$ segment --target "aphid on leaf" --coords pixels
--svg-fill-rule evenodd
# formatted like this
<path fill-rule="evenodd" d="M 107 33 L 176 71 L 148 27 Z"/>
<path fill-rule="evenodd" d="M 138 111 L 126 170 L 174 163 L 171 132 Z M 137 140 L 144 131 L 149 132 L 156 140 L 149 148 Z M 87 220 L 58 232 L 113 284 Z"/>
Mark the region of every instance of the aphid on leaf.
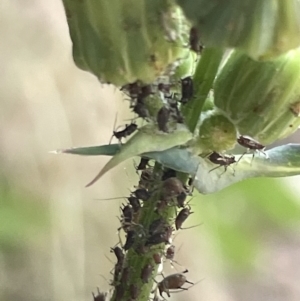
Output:
<path fill-rule="evenodd" d="M 188 77 L 181 79 L 181 102 L 182 104 L 186 104 L 193 96 L 194 90 L 193 85 L 193 81 L 191 76 L 188 76 Z"/>
<path fill-rule="evenodd" d="M 256 151 L 263 153 L 267 158 L 267 154 L 263 151 L 265 150 L 265 146 L 260 143 L 252 138 L 248 136 L 245 136 L 241 135 L 237 138 L 237 142 L 242 146 L 246 148 L 247 148 L 246 152 L 242 154 L 238 161 L 239 162 L 244 155 L 251 150 L 255 151 L 254 152 L 253 151 L 252 161 L 254 158 L 255 152 Z"/>
<path fill-rule="evenodd" d="M 182 274 L 189 272 L 186 270 L 181 273 L 172 274 L 166 277 L 160 282 L 158 284 L 158 289 L 161 296 L 162 298 L 164 291 L 170 298 L 170 290 L 179 290 L 177 289 L 184 290 L 188 290 L 188 288 L 184 288 L 182 287 L 185 283 L 194 284 L 186 279 L 185 275 Z"/>
<path fill-rule="evenodd" d="M 151 246 L 156 245 L 162 243 L 168 244 L 171 243 L 171 238 L 173 230 L 171 226 L 166 226 L 162 231 L 154 233 L 154 234 L 147 238 L 145 245 L 147 246 Z"/>
<path fill-rule="evenodd" d="M 226 172 L 228 167 L 229 166 L 234 163 L 236 163 L 235 157 L 233 156 L 226 155 L 222 155 L 216 152 L 212 152 L 208 157 L 208 158 L 211 162 L 220 165 L 214 168 L 209 171 L 210 172 L 222 166 L 224 166 L 224 172 Z"/>
<path fill-rule="evenodd" d="M 153 259 L 156 265 L 157 264 L 161 264 L 162 263 L 162 259 L 160 254 L 158 253 L 154 253 L 153 255 Z"/>
<path fill-rule="evenodd" d="M 137 124 L 133 123 L 130 124 L 125 126 L 125 129 L 118 131 L 113 131 L 113 137 L 116 137 L 119 141 L 121 144 L 121 139 L 131 135 L 132 134 L 136 131 L 138 127 Z"/>
<path fill-rule="evenodd" d="M 121 248 L 117 246 L 115 248 L 111 248 L 111 252 L 113 252 L 117 258 L 117 264 L 119 264 L 123 265 L 124 260 L 125 256 Z"/>

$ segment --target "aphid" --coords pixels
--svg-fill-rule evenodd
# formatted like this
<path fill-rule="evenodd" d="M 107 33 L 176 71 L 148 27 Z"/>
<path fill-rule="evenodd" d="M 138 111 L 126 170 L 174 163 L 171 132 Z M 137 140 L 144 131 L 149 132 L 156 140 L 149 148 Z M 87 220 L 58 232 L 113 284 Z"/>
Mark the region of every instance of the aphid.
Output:
<path fill-rule="evenodd" d="M 124 289 L 123 283 L 119 283 L 121 284 L 117 285 L 115 289 L 116 293 L 116 300 L 121 300 L 125 292 L 125 287 Z"/>
<path fill-rule="evenodd" d="M 216 152 L 214 152 L 210 154 L 209 157 L 208 157 L 211 162 L 220 165 L 214 168 L 209 171 L 210 172 L 222 166 L 224 166 L 225 171 L 223 172 L 226 172 L 228 167 L 229 166 L 234 163 L 236 163 L 235 157 L 233 156 L 226 155 L 222 155 Z"/>
<path fill-rule="evenodd" d="M 178 194 L 176 198 L 177 202 L 177 206 L 180 208 L 183 208 L 185 203 L 185 201 L 187 197 L 187 193 L 184 191 L 182 191 L 179 195 Z"/>
<path fill-rule="evenodd" d="M 266 156 L 268 155 L 264 152 L 265 146 L 260 143 L 252 138 L 248 136 L 245 136 L 241 135 L 237 138 L 237 142 L 242 146 L 248 149 L 246 151 L 244 154 L 242 154 L 238 161 L 239 162 L 244 155 L 250 150 L 254 150 L 252 160 L 253 160 L 255 152 L 256 151 L 258 151 L 262 153 Z"/>
<path fill-rule="evenodd" d="M 126 241 L 124 246 L 123 247 L 124 250 L 126 251 L 130 249 L 133 245 L 135 241 L 136 232 L 134 230 L 131 230 L 127 231 Z"/>
<path fill-rule="evenodd" d="M 189 215 L 193 213 L 192 211 L 191 213 L 191 209 L 186 207 L 187 208 L 183 208 L 178 214 L 175 219 L 175 226 L 176 230 L 180 229 L 182 225 L 189 216 Z"/>
<path fill-rule="evenodd" d="M 147 246 L 151 246 L 156 245 L 162 243 L 168 244 L 171 243 L 170 240 L 172 233 L 173 230 L 171 226 L 166 226 L 164 230 L 160 232 L 155 233 L 149 237 L 148 238 L 146 241 L 145 245 Z"/>
<path fill-rule="evenodd" d="M 184 288 L 182 287 L 185 283 L 194 284 L 186 279 L 185 275 L 183 275 L 183 273 L 187 273 L 189 271 L 187 270 L 181 273 L 172 274 L 166 277 L 160 282 L 158 284 L 158 289 L 161 296 L 162 297 L 163 297 L 162 293 L 165 292 L 170 298 L 170 290 L 174 290 L 179 289 L 184 290 L 188 290 L 188 288 Z"/>
<path fill-rule="evenodd" d="M 166 199 L 178 196 L 180 194 L 184 191 L 184 187 L 182 183 L 179 179 L 175 177 L 172 177 L 165 180 L 162 185 L 162 197 Z"/>
<path fill-rule="evenodd" d="M 121 281 L 121 283 L 125 283 L 129 281 L 130 271 L 130 267 L 125 267 L 122 272 Z"/>
<path fill-rule="evenodd" d="M 132 300 L 136 300 L 138 297 L 139 293 L 139 289 L 137 285 L 135 284 L 131 284 L 129 288 L 130 294 L 130 298 L 131 296 Z"/>
<path fill-rule="evenodd" d="M 159 130 L 163 132 L 168 132 L 168 128 L 167 125 L 169 120 L 170 114 L 170 110 L 164 106 L 158 111 L 157 116 L 157 122 Z"/>
<path fill-rule="evenodd" d="M 159 218 L 155 220 L 150 224 L 148 231 L 150 236 L 156 233 L 161 232 L 162 229 L 166 227 L 166 223 L 164 219 L 163 218 Z"/>
<path fill-rule="evenodd" d="M 161 264 L 162 263 L 162 259 L 160 255 L 161 254 L 155 253 L 153 255 L 153 259 L 156 264 Z"/>
<path fill-rule="evenodd" d="M 177 174 L 175 170 L 168 168 L 167 167 L 164 171 L 164 172 L 162 176 L 161 180 L 164 181 L 170 178 L 175 177 L 176 177 Z"/>
<path fill-rule="evenodd" d="M 113 136 L 116 137 L 121 143 L 121 139 L 126 137 L 129 136 L 136 131 L 138 127 L 137 124 L 133 123 L 126 125 L 125 129 L 118 131 L 113 131 Z"/>
<path fill-rule="evenodd" d="M 141 279 L 143 282 L 144 283 L 148 283 L 150 276 L 151 276 L 154 269 L 152 265 L 150 264 L 146 264 L 142 270 L 141 273 Z"/>
<path fill-rule="evenodd" d="M 151 196 L 151 194 L 147 189 L 143 188 L 140 188 L 136 189 L 133 193 L 137 198 L 143 201 L 147 201 Z"/>
<path fill-rule="evenodd" d="M 136 170 L 142 170 L 146 169 L 150 160 L 150 159 L 143 157 L 142 156 L 139 164 L 136 168 Z"/>
<path fill-rule="evenodd" d="M 193 82 L 192 77 L 189 76 L 181 80 L 181 102 L 182 104 L 186 104 L 193 96 L 194 90 L 193 86 Z"/>
<path fill-rule="evenodd" d="M 135 213 L 136 213 L 140 210 L 141 206 L 140 202 L 138 198 L 134 196 L 131 196 L 127 198 L 128 201 L 130 205 L 131 205 L 134 212 Z"/>
<path fill-rule="evenodd" d="M 135 113 L 141 118 L 148 118 L 150 116 L 149 113 L 148 108 L 145 106 L 146 105 L 140 102 L 136 103 L 132 108 L 134 113 Z"/>
<path fill-rule="evenodd" d="M 153 178 L 153 168 L 146 168 L 148 169 L 144 169 L 141 174 L 140 179 L 138 186 L 138 187 L 147 189 L 148 188 L 149 188 L 152 182 Z"/>
<path fill-rule="evenodd" d="M 97 288 L 97 293 L 98 293 L 95 297 L 95 295 L 92 291 L 92 293 L 94 300 L 95 301 L 105 301 L 106 299 L 107 293 L 103 293 L 99 291 L 99 288 Z"/>
<path fill-rule="evenodd" d="M 202 46 L 200 42 L 200 38 L 198 30 L 196 27 L 192 27 L 190 30 L 189 40 L 190 48 L 190 49 L 198 54 L 200 54 L 204 47 Z"/>
<path fill-rule="evenodd" d="M 173 260 L 175 255 L 175 247 L 176 246 L 172 245 L 168 247 L 165 253 L 165 255 L 166 259 Z"/>
<path fill-rule="evenodd" d="M 127 205 L 120 209 L 122 210 L 123 223 L 127 224 L 127 225 L 131 223 L 133 218 L 133 210 L 131 206 Z"/>
<path fill-rule="evenodd" d="M 115 248 L 111 248 L 111 252 L 115 252 L 114 253 L 117 258 L 117 264 L 119 264 L 123 265 L 125 255 L 124 254 L 121 248 L 117 246 Z"/>
<path fill-rule="evenodd" d="M 141 88 L 138 82 L 134 82 L 134 83 L 129 84 L 122 87 L 121 90 L 122 91 L 127 90 L 129 94 L 130 97 L 134 99 L 135 98 L 137 98 L 139 93 L 140 93 L 141 89 Z"/>
<path fill-rule="evenodd" d="M 163 83 L 159 83 L 157 89 L 165 94 L 169 94 L 170 92 L 170 85 L 167 85 Z"/>

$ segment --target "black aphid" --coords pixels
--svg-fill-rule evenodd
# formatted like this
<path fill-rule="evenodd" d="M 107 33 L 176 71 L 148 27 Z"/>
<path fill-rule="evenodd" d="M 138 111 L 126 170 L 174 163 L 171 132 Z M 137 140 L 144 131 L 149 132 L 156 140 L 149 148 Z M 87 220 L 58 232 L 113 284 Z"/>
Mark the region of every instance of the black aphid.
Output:
<path fill-rule="evenodd" d="M 136 232 L 134 230 L 131 230 L 127 231 L 126 241 L 124 246 L 123 247 L 124 250 L 126 251 L 130 249 L 134 244 L 135 242 Z"/>
<path fill-rule="evenodd" d="M 121 139 L 126 137 L 129 136 L 136 131 L 138 127 L 137 124 L 133 123 L 126 125 L 125 129 L 118 131 L 113 131 L 113 136 L 116 137 L 121 143 Z"/>
<path fill-rule="evenodd" d="M 136 170 L 143 170 L 147 168 L 149 163 L 150 159 L 143 157 L 141 157 L 140 162 L 136 168 Z"/>
<path fill-rule="evenodd" d="M 141 204 L 138 198 L 134 196 L 131 196 L 127 198 L 127 199 L 129 203 L 132 207 L 132 208 L 135 213 L 139 211 L 141 207 Z"/>
<path fill-rule="evenodd" d="M 170 114 L 170 110 L 164 106 L 158 111 L 157 116 L 157 122 L 159 130 L 163 132 L 168 132 L 168 128 L 167 125 L 169 120 Z"/>
<path fill-rule="evenodd" d="M 181 80 L 181 102 L 182 104 L 186 104 L 193 96 L 194 90 L 193 85 L 193 81 L 191 76 L 189 76 Z"/>
<path fill-rule="evenodd" d="M 94 299 L 94 301 L 105 301 L 106 299 L 107 293 L 100 292 L 98 287 L 97 290 L 97 294 L 96 296 L 93 292 L 92 294 Z"/>
<path fill-rule="evenodd" d="M 190 30 L 189 40 L 190 48 L 190 49 L 198 54 L 200 54 L 204 48 L 200 41 L 200 35 L 198 29 L 196 27 L 192 27 Z"/>
<path fill-rule="evenodd" d="M 151 194 L 147 189 L 143 188 L 139 188 L 137 189 L 133 192 L 133 196 L 134 195 L 139 199 L 143 201 L 147 201 L 151 196 Z"/>
<path fill-rule="evenodd" d="M 148 246 L 156 245 L 161 243 L 165 243 L 166 244 L 170 243 L 170 239 L 172 235 L 172 232 L 173 230 L 171 226 L 167 226 L 160 232 L 158 232 L 150 236 L 146 241 L 145 245 Z"/>

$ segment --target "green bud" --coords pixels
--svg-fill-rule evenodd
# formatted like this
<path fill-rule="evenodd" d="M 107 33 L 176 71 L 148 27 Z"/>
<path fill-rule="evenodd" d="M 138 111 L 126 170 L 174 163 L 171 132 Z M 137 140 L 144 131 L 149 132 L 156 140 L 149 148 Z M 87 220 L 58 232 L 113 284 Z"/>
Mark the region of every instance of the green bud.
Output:
<path fill-rule="evenodd" d="M 73 45 L 73 55 L 76 65 L 80 68 L 91 72 L 97 76 L 101 81 L 110 82 L 116 85 L 121 85 L 139 80 L 145 83 L 150 83 L 158 76 L 164 72 L 167 66 L 176 60 L 183 57 L 187 50 L 184 46 L 187 35 L 187 28 L 184 24 L 185 20 L 180 9 L 167 0 L 128 0 L 124 1 L 116 0 L 63 0 L 66 12 L 69 29 Z"/>
<path fill-rule="evenodd" d="M 226 115 L 235 125 L 240 134 L 244 135 L 248 135 L 266 145 L 283 138 L 295 132 L 300 124 L 299 112 L 300 90 L 300 49 L 296 50 L 292 50 L 272 61 L 259 62 L 254 60 L 242 53 L 237 51 L 233 52 L 218 76 L 215 82 L 214 89 L 214 97 L 215 105 L 225 113 Z"/>
<path fill-rule="evenodd" d="M 201 39 L 205 46 L 212 47 L 234 48 L 238 47 L 254 58 L 268 58 L 279 55 L 289 50 L 300 46 L 300 2 L 297 0 L 231 0 L 227 1 L 205 0 L 178 0 L 178 3 L 182 8 L 186 15 L 198 29 Z"/>
<path fill-rule="evenodd" d="M 199 128 L 199 134 L 194 143 L 195 148 L 199 150 L 203 153 L 213 151 L 220 152 L 231 149 L 235 146 L 236 142 L 237 133 L 235 127 L 229 119 L 222 114 L 218 112 L 214 111 L 207 111 L 204 116 Z"/>

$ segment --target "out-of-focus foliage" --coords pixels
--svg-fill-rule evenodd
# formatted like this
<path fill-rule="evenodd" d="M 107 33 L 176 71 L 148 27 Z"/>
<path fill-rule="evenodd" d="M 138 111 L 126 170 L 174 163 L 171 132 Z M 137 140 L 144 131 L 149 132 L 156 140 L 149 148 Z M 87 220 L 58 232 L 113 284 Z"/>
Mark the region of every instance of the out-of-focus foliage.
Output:
<path fill-rule="evenodd" d="M 250 268 L 259 252 L 263 251 L 262 247 L 268 236 L 277 233 L 291 233 L 299 228 L 300 220 L 300 205 L 293 194 L 279 180 L 267 179 L 252 179 L 231 186 L 220 192 L 205 196 L 198 196 L 194 202 L 197 208 L 195 212 L 199 221 L 203 222 L 208 230 L 227 267 L 242 270 Z"/>

